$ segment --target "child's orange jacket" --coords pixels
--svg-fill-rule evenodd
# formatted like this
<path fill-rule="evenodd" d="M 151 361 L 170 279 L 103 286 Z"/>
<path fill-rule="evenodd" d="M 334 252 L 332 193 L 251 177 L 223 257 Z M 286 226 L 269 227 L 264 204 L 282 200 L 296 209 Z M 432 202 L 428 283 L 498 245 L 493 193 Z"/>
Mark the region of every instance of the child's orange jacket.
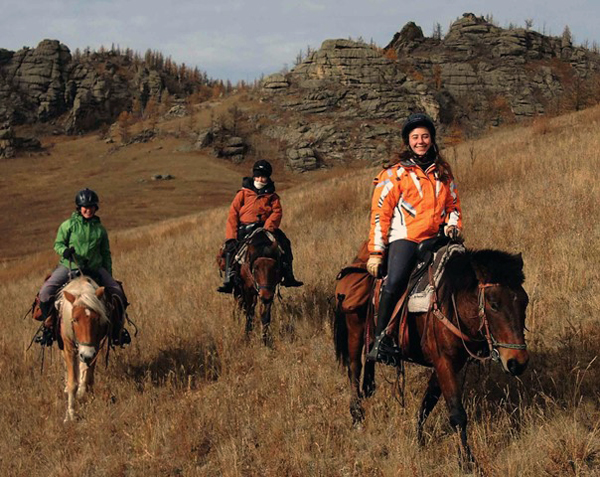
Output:
<path fill-rule="evenodd" d="M 279 196 L 275 192 L 274 184 L 271 182 L 265 186 L 264 190 L 259 192 L 252 186 L 252 178 L 244 178 L 242 189 L 238 191 L 230 207 L 226 228 L 226 240 L 237 238 L 237 230 L 239 225 L 244 224 L 248 224 L 260 221 L 264 222 L 264 228 L 270 231 L 278 230 L 282 217 L 282 209 Z"/>

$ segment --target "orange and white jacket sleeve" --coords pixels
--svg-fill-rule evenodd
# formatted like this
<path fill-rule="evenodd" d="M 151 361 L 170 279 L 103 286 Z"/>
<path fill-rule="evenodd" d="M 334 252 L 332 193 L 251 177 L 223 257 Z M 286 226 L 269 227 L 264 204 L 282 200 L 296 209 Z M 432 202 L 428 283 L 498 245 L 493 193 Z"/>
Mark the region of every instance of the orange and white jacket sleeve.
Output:
<path fill-rule="evenodd" d="M 282 218 L 282 208 L 280 199 L 278 195 L 274 194 L 271 205 L 273 210 L 265 222 L 264 228 L 272 232 L 279 228 Z"/>
<path fill-rule="evenodd" d="M 399 200 L 400 192 L 396 178 L 395 170 L 392 167 L 381 172 L 375 180 L 375 187 L 372 198 L 371 207 L 371 222 L 368 248 L 371 255 L 379 255 L 383 254 L 387 247 L 390 228 L 394 212 Z"/>
<path fill-rule="evenodd" d="M 446 225 L 452 226 L 456 226 L 460 229 L 462 229 L 462 214 L 459 195 L 458 196 L 458 191 L 454 180 L 451 180 L 449 184 L 448 183 L 449 194 L 447 194 L 445 209 L 446 214 L 445 221 Z"/>
<path fill-rule="evenodd" d="M 239 220 L 240 210 L 243 205 L 244 194 L 241 189 L 236 195 L 230 207 L 227 221 L 226 226 L 226 240 L 237 239 L 237 229 L 239 224 Z"/>

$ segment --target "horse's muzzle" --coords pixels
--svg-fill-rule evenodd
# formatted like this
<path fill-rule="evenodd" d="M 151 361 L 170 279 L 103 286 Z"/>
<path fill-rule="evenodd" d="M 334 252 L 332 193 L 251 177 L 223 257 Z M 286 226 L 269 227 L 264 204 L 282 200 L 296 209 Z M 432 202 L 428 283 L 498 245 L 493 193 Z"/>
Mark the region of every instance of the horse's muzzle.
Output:
<path fill-rule="evenodd" d="M 78 353 L 80 361 L 86 364 L 86 365 L 90 365 L 95 358 L 97 353 L 95 349 L 95 348 L 88 346 L 81 346 Z"/>
<path fill-rule="evenodd" d="M 516 352 L 513 352 L 503 360 L 501 352 L 501 362 L 503 367 L 506 372 L 513 376 L 518 376 L 524 372 L 528 365 L 529 357 L 528 352 L 524 350 Z"/>

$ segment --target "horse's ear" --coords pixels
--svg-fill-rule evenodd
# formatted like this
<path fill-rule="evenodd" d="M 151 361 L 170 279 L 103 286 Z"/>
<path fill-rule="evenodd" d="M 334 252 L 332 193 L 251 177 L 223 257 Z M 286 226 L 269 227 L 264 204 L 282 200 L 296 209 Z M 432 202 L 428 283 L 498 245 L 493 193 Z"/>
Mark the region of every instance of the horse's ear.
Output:
<path fill-rule="evenodd" d="M 63 296 L 72 304 L 73 304 L 75 300 L 75 296 L 72 294 L 66 291 L 63 291 Z"/>
<path fill-rule="evenodd" d="M 103 296 L 105 291 L 105 287 L 98 287 L 100 288 L 96 289 L 95 294 L 98 299 L 101 299 Z"/>
<path fill-rule="evenodd" d="M 524 261 L 523 263 L 522 253 L 518 253 L 517 256 L 516 256 L 521 269 L 523 269 Z"/>
<path fill-rule="evenodd" d="M 487 282 L 488 277 L 488 273 L 485 267 L 479 265 L 479 266 L 474 264 L 473 266 L 473 270 L 475 274 L 476 278 L 480 283 L 484 283 Z"/>

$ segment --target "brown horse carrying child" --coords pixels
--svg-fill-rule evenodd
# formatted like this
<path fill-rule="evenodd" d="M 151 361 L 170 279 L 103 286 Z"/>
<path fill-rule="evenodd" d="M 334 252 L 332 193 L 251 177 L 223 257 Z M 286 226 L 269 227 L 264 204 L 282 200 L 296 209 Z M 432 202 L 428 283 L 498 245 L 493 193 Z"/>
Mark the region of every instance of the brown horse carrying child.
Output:
<path fill-rule="evenodd" d="M 468 250 L 449 257 L 428 311 L 407 314 L 405 326 L 399 328 L 407 331 L 408 340 L 400 340 L 400 331 L 395 331 L 396 342 L 402 344 L 402 359 L 434 368 L 417 417 L 417 431 L 419 442 L 423 444 L 423 425 L 442 394 L 445 399 L 450 415 L 450 424 L 460 435 L 459 456 L 463 464 L 474 462 L 467 440 L 467 416 L 462 403 L 458 374 L 469 358 L 497 360 L 506 372 L 514 376 L 521 374 L 526 367 L 529 359 L 524 337 L 525 312 L 529 299 L 522 285 L 524 281 L 522 256 L 494 250 Z M 353 311 L 340 310 L 341 301 L 335 316 L 334 333 L 337 359 L 347 367 L 351 386 L 350 410 L 355 426 L 365 418 L 361 400 L 371 395 L 375 391 L 374 361 L 366 361 L 361 387 L 362 360 L 370 343 L 366 343 L 367 330 L 373 327 L 369 303 L 362 304 Z"/>
<path fill-rule="evenodd" d="M 259 312 L 262 325 L 262 336 L 264 344 L 270 346 L 273 340 L 270 333 L 271 309 L 277 287 L 280 283 L 282 278 L 282 251 L 274 235 L 263 228 L 258 228 L 246 237 L 235 254 L 235 260 L 238 265 L 234 281 L 234 295 L 240 307 L 244 310 L 246 317 L 245 331 L 247 335 L 253 330 L 256 304 L 260 300 Z"/>

